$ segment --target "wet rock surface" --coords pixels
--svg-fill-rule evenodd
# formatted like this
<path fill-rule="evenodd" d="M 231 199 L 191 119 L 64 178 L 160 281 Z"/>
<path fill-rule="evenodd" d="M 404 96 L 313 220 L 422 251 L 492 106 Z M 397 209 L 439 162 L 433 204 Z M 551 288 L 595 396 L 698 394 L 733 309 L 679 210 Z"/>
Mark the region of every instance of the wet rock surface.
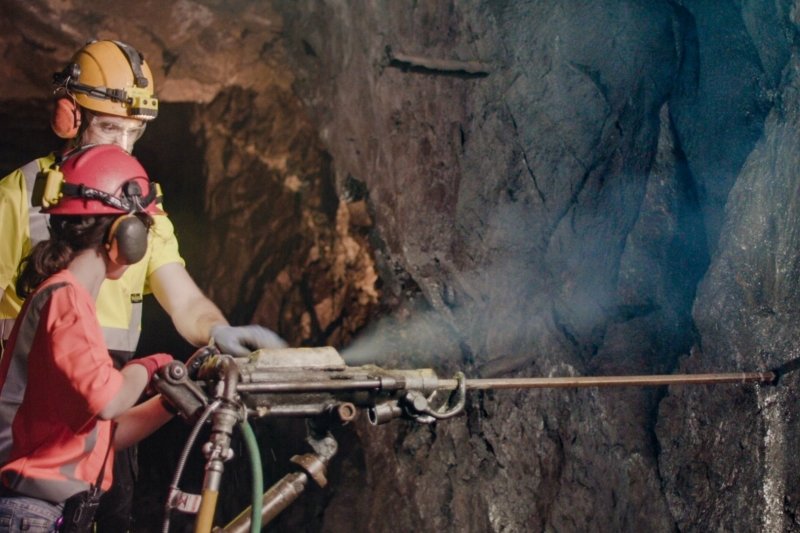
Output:
<path fill-rule="evenodd" d="M 8 1 L 0 20 L 4 78 L 0 83 L 4 171 L 46 150 L 31 150 L 51 140 L 46 129 L 49 77 L 88 36 L 117 37 L 141 47 L 156 74 L 163 109 L 135 151 L 162 183 L 190 272 L 235 323 L 262 322 L 296 345 L 336 345 L 351 363 L 434 367 L 444 376 L 462 368 L 472 376 L 584 375 L 735 371 L 773 368 L 797 355 L 797 173 L 799 148 L 795 2 L 783 1 L 437 2 L 203 2 L 138 3 L 136 17 L 120 12 L 115 2 Z M 789 531 L 798 531 L 797 378 L 790 373 L 776 386 L 726 386 L 474 393 L 463 417 L 427 427 L 401 421 L 375 428 L 362 421 L 336 431 L 341 445 L 325 490 L 312 490 L 276 520 L 275 531 Z M 156 529 L 173 458 L 187 430 L 175 423 L 143 444 L 137 528 Z M 270 422 L 257 429 L 269 480 L 284 473 L 290 456 L 304 449 L 302 423 Z M 153 304 L 149 309 L 142 349 L 191 354 Z M 231 517 L 247 495 L 247 477 L 229 463 L 229 496 L 221 503 L 220 518 Z"/>

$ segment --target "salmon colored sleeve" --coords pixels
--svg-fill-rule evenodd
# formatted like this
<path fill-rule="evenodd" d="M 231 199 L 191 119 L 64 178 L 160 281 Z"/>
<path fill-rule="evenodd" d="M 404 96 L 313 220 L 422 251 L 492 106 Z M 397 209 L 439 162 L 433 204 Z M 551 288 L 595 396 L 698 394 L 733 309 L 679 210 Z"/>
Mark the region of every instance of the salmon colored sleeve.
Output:
<path fill-rule="evenodd" d="M 57 408 L 61 410 L 60 417 L 76 432 L 96 418 L 99 413 L 121 389 L 124 377 L 114 367 L 103 338 L 102 331 L 97 321 L 95 307 L 87 294 L 82 294 L 72 285 L 66 285 L 53 292 L 47 306 L 43 309 L 53 362 L 52 375 L 57 390 L 69 391 L 72 401 L 61 402 Z"/>

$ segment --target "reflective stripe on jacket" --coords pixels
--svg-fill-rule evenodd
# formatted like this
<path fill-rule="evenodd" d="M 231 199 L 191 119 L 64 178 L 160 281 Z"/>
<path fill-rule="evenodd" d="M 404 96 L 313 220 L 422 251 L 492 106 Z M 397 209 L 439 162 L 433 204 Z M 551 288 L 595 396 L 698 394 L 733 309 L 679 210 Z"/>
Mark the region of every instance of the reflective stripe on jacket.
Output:
<path fill-rule="evenodd" d="M 28 358 L 42 308 L 53 291 L 65 285 L 65 283 L 51 285 L 33 297 L 30 304 L 26 319 L 20 326 L 22 330 L 18 335 L 13 352 L 3 355 L 11 358 L 9 369 L 3 387 L 0 391 L 0 465 L 6 463 L 12 445 L 11 424 L 24 397 L 28 382 Z"/>
<path fill-rule="evenodd" d="M 65 283 L 57 283 L 49 286 L 32 296 L 27 312 L 22 323 L 12 352 L 4 355 L 10 358 L 10 366 L 0 394 L 0 465 L 7 462 L 13 445 L 12 424 L 25 395 L 28 382 L 28 358 L 43 306 L 47 303 L 52 292 L 66 285 Z M 42 479 L 34 477 L 26 477 L 17 473 L 8 473 L 3 476 L 3 484 L 23 494 L 44 494 L 49 496 L 50 501 L 57 502 L 63 501 L 72 495 L 87 489 L 87 484 L 75 476 L 76 463 L 70 463 L 60 466 L 59 471 L 63 474 L 63 479 Z M 100 426 L 95 426 L 86 439 L 87 446 L 95 447 Z"/>
<path fill-rule="evenodd" d="M 46 280 L 24 305 L 9 342 L 8 351 L 0 363 L 0 410 L 4 419 L 0 421 L 0 428 L 12 428 L 0 439 L 3 456 L 0 477 L 4 486 L 25 495 L 53 502 L 60 502 L 87 488 L 98 479 L 111 439 L 111 421 L 99 419 L 99 414 L 120 391 L 124 381 L 122 374 L 114 369 L 102 336 L 92 295 L 80 284 L 69 270 L 62 270 Z M 109 459 L 107 475 L 103 480 L 103 490 L 111 486 L 113 460 Z"/>

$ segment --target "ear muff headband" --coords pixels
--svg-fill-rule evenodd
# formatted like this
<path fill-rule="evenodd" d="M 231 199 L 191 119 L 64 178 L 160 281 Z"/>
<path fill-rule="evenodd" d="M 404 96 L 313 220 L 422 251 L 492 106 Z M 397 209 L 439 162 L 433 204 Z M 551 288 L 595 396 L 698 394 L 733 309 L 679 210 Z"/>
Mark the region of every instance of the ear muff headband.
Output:
<path fill-rule="evenodd" d="M 140 53 L 125 43 L 118 41 L 112 41 L 123 53 L 129 61 L 134 77 L 134 82 L 137 87 L 142 88 L 146 88 L 149 83 L 142 70 L 142 57 Z"/>
<path fill-rule="evenodd" d="M 91 200 L 96 200 L 122 211 L 135 212 L 143 212 L 156 198 L 156 188 L 151 186 L 147 196 L 141 196 L 141 189 L 135 181 L 128 181 L 123 188 L 123 196 L 117 197 L 103 191 L 86 186 L 82 184 L 78 185 L 66 183 L 62 183 L 61 188 L 61 193 L 66 196 L 69 196 Z"/>
<path fill-rule="evenodd" d="M 147 250 L 148 238 L 148 229 L 140 219 L 134 215 L 129 214 L 118 217 L 111 225 L 105 245 L 110 259 L 115 263 L 121 265 L 132 265 L 143 259 Z"/>

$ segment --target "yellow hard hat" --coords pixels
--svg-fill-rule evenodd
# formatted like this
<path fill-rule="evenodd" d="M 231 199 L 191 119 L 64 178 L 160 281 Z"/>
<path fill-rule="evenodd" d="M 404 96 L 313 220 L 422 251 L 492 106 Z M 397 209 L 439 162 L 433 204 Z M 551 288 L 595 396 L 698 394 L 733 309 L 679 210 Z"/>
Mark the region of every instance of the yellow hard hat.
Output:
<path fill-rule="evenodd" d="M 155 94 L 152 72 L 141 54 L 131 46 L 119 41 L 104 40 L 89 42 L 74 55 L 69 65 L 62 71 L 54 74 L 53 78 L 56 90 L 65 90 L 73 96 L 78 105 L 92 111 L 147 121 L 154 119 L 158 112 L 158 100 Z"/>

